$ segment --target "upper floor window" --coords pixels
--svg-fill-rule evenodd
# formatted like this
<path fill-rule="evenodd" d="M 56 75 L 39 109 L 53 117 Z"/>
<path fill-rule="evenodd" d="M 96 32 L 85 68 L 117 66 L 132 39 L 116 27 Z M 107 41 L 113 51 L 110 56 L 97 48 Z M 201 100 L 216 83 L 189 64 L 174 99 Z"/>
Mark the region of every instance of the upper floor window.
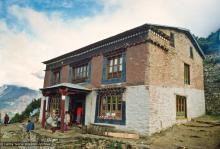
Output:
<path fill-rule="evenodd" d="M 184 83 L 189 85 L 190 83 L 190 65 L 189 65 L 185 63 L 184 64 Z"/>
<path fill-rule="evenodd" d="M 118 83 L 127 81 L 126 80 L 126 54 L 125 49 L 119 49 L 106 53 L 104 53 L 103 65 L 102 78 L 102 83 L 107 84 Z"/>
<path fill-rule="evenodd" d="M 122 56 L 121 54 L 113 57 L 108 58 L 107 61 L 107 79 L 117 78 L 121 78 L 122 72 Z"/>
<path fill-rule="evenodd" d="M 173 47 L 175 47 L 175 42 L 174 33 L 171 32 L 170 35 L 170 45 Z"/>
<path fill-rule="evenodd" d="M 189 56 L 192 60 L 194 56 L 193 55 L 193 49 L 194 48 L 190 47 L 189 52 Z"/>
<path fill-rule="evenodd" d="M 89 76 L 89 68 L 88 64 L 83 64 L 85 65 L 76 66 L 78 67 L 72 67 L 72 75 L 73 73 L 72 77 L 72 81 L 75 83 L 83 82 L 87 80 Z"/>
<path fill-rule="evenodd" d="M 60 83 L 60 70 L 56 70 L 52 72 L 52 85 L 54 85 Z"/>

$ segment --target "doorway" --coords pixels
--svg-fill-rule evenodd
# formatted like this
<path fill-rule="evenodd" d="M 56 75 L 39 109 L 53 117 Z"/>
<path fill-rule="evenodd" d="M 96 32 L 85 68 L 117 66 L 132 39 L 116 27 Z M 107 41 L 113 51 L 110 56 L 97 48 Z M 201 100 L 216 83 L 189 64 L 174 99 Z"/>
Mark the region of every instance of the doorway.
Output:
<path fill-rule="evenodd" d="M 69 108 L 70 116 L 70 120 L 72 125 L 84 125 L 85 123 L 85 98 L 86 96 L 82 94 L 79 94 L 71 96 L 70 101 Z"/>

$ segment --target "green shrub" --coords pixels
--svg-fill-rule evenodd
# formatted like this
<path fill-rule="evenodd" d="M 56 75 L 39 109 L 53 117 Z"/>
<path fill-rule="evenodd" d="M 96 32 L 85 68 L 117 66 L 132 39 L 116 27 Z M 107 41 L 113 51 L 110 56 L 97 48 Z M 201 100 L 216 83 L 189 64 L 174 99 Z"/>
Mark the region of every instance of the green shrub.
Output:
<path fill-rule="evenodd" d="M 29 118 L 30 113 L 35 109 L 40 108 L 41 100 L 41 98 L 37 99 L 35 99 L 28 105 L 27 106 L 23 112 L 21 114 L 17 113 L 15 115 L 10 121 L 10 123 L 13 123 L 22 122 L 26 119 Z M 40 115 L 39 114 L 39 112 L 34 115 L 36 116 Z"/>

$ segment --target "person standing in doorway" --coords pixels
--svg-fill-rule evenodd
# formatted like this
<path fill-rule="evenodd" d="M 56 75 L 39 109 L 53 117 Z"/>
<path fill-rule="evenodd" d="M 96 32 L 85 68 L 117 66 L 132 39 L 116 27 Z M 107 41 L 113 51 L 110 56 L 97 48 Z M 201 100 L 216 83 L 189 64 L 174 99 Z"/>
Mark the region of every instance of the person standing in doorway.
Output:
<path fill-rule="evenodd" d="M 81 120 L 82 112 L 82 107 L 77 107 L 77 113 L 76 124 L 81 124 Z"/>

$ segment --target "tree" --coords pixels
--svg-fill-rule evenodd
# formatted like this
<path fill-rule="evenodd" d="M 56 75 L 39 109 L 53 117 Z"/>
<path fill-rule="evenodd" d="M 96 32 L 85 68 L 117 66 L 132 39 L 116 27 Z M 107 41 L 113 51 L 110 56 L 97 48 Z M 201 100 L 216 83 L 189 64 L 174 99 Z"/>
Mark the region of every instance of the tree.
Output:
<path fill-rule="evenodd" d="M 21 114 L 17 113 L 15 115 L 11 120 L 10 123 L 22 122 L 28 118 L 29 118 L 30 113 L 35 109 L 36 109 L 40 108 L 41 100 L 41 98 L 37 98 L 39 99 L 33 99 L 31 103 L 28 105 L 27 106 L 23 112 Z"/>

